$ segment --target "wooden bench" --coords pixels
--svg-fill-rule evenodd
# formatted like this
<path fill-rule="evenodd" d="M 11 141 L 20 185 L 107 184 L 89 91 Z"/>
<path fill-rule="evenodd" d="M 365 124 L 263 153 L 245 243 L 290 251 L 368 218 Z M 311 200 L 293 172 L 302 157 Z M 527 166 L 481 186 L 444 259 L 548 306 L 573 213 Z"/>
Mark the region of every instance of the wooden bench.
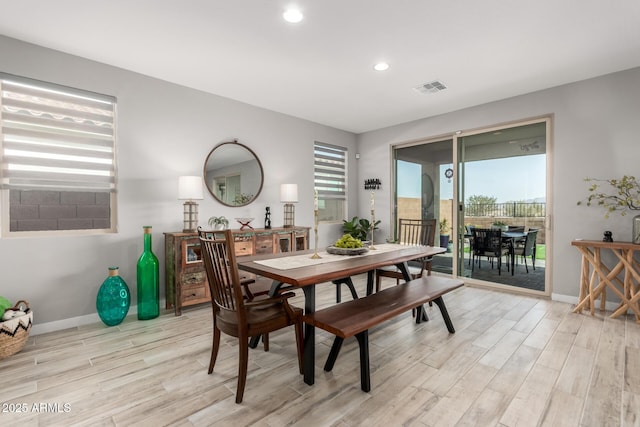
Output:
<path fill-rule="evenodd" d="M 368 329 L 405 312 L 432 301 L 439 307 L 444 321 L 449 332 L 454 334 L 455 330 L 445 306 L 442 296 L 447 293 L 464 285 L 461 280 L 434 276 L 424 276 L 417 279 L 388 288 L 363 298 L 356 299 L 326 308 L 304 316 L 305 322 L 329 332 L 336 336 L 324 369 L 326 371 L 331 371 L 335 363 L 344 339 L 355 336 L 359 343 L 360 355 L 361 389 L 366 392 L 370 392 L 370 382 L 368 336 Z"/>

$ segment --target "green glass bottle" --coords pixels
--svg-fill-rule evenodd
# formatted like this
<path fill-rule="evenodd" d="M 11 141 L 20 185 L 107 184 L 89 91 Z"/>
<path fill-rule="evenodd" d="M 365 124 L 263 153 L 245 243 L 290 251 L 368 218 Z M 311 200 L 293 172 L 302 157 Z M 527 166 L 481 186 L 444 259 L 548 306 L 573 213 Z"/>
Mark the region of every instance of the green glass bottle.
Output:
<path fill-rule="evenodd" d="M 140 257 L 137 264 L 137 312 L 139 320 L 145 320 L 152 319 L 159 316 L 159 263 L 157 258 L 152 251 L 152 226 L 144 226 L 144 251 Z"/>
<path fill-rule="evenodd" d="M 129 289 L 126 283 L 119 275 L 119 271 L 118 267 L 109 267 L 109 274 L 99 289 L 96 301 L 96 308 L 100 318 L 108 326 L 114 326 L 119 324 L 123 321 L 127 314 L 130 306 L 130 294 Z"/>

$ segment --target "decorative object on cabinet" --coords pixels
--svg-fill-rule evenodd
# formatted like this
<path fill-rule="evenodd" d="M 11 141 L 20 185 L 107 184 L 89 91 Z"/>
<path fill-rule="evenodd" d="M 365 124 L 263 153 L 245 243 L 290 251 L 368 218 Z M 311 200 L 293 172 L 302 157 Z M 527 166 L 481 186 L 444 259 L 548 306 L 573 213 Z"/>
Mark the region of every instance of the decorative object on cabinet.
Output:
<path fill-rule="evenodd" d="M 229 227 L 229 221 L 226 217 L 222 216 L 214 216 L 209 218 L 208 222 L 209 226 L 213 227 L 215 231 L 216 230 L 223 230 Z"/>
<path fill-rule="evenodd" d="M 213 148 L 205 160 L 203 173 L 205 184 L 210 194 L 219 202 L 227 206 L 235 207 L 248 205 L 260 194 L 263 184 L 263 171 L 261 163 L 255 153 L 246 146 L 233 139 L 233 141 L 220 143 Z"/>
<path fill-rule="evenodd" d="M 211 298 L 201 253 L 200 241 L 197 233 L 169 232 L 164 233 L 165 241 L 166 309 L 174 309 L 176 317 L 181 315 L 183 307 L 209 302 Z M 232 230 L 236 256 L 243 256 L 305 250 L 308 248 L 309 227 L 294 227 L 290 228 L 280 228 L 241 230 L 237 229 Z M 242 280 L 247 279 L 249 274 L 241 272 Z"/>
<path fill-rule="evenodd" d="M 14 308 L 24 308 L 15 312 L 23 313 L 0 322 L 0 360 L 10 356 L 20 351 L 24 346 L 29 336 L 33 321 L 33 313 L 26 301 L 19 301 Z"/>
<path fill-rule="evenodd" d="M 108 326 L 114 326 L 120 324 L 126 316 L 130 307 L 130 292 L 126 282 L 119 276 L 119 267 L 109 267 L 109 272 L 108 276 L 104 281 L 99 289 L 96 300 L 96 309 L 101 320 Z"/>
<path fill-rule="evenodd" d="M 158 259 L 152 251 L 152 226 L 144 226 L 144 250 L 139 259 L 137 265 L 137 315 L 139 320 L 148 320 L 159 316 L 159 264 Z"/>
<path fill-rule="evenodd" d="M 634 176 L 626 175 L 619 179 L 607 179 L 585 178 L 584 181 L 592 183 L 588 189 L 589 194 L 585 201 L 578 201 L 577 204 L 580 205 L 584 202 L 588 207 L 593 203 L 598 206 L 602 206 L 607 209 L 604 216 L 608 218 L 610 214 L 615 211 L 619 212 L 621 216 L 626 216 L 626 209 L 633 210 L 640 210 L 640 184 Z M 640 244 L 640 215 L 636 215 L 632 221 L 632 236 L 631 243 Z M 600 191 L 600 183 L 607 183 L 613 187 L 613 194 L 608 194 Z"/>
<path fill-rule="evenodd" d="M 254 218 L 235 218 L 236 221 L 240 224 L 241 224 L 240 230 L 244 230 L 246 228 L 253 229 L 253 228 L 250 224 L 251 220 L 252 222 Z"/>
<path fill-rule="evenodd" d="M 283 225 L 286 229 L 286 227 L 294 227 L 295 219 L 295 208 L 293 203 L 298 203 L 298 188 L 297 184 L 281 184 L 280 191 L 280 198 L 281 202 L 285 203 L 284 208 L 284 220 Z"/>
<path fill-rule="evenodd" d="M 270 208 L 268 205 L 265 209 L 265 229 L 271 229 L 271 215 Z"/>
<path fill-rule="evenodd" d="M 183 232 L 194 232 L 198 225 L 198 204 L 193 200 L 203 200 L 203 195 L 202 182 L 200 176 L 180 176 L 178 183 L 178 200 L 187 200 L 184 202 L 183 219 Z"/>

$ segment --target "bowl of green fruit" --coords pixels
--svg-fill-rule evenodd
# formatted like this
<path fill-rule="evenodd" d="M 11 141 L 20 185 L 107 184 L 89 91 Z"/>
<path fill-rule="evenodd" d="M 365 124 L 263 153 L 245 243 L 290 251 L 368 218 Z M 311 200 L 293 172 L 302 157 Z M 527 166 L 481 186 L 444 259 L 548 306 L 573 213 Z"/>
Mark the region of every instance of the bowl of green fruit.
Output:
<path fill-rule="evenodd" d="M 362 240 L 355 238 L 349 234 L 345 234 L 333 244 L 335 245 L 327 247 L 326 251 L 330 254 L 345 255 L 360 255 L 365 253 L 369 251 L 369 248 L 364 246 Z"/>

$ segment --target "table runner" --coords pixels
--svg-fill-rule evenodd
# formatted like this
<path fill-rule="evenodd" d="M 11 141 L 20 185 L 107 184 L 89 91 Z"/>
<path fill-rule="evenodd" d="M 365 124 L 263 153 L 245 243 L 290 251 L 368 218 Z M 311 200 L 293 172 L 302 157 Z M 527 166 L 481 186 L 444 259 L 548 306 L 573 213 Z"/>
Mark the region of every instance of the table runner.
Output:
<path fill-rule="evenodd" d="M 340 261 L 349 258 L 363 257 L 380 253 L 388 252 L 408 247 L 406 245 L 392 244 L 375 244 L 376 250 L 370 250 L 364 254 L 360 255 L 340 255 L 330 254 L 325 251 L 317 252 L 322 257 L 319 259 L 311 259 L 312 254 L 297 255 L 253 261 L 256 263 L 280 270 L 285 270 L 322 264 L 336 261 Z"/>

